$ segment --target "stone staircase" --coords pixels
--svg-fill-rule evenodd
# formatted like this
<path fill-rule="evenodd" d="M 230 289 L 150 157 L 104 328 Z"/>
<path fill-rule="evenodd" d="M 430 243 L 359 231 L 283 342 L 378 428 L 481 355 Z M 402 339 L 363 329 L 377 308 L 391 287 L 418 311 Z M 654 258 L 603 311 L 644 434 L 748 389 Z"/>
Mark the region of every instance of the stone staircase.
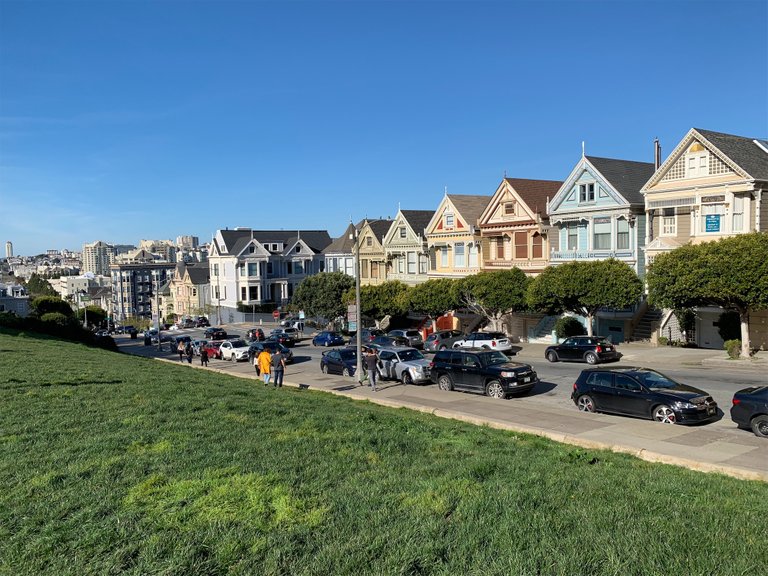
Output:
<path fill-rule="evenodd" d="M 633 331 L 632 338 L 633 341 L 650 341 L 652 332 L 657 328 L 662 316 L 662 311 L 654 308 L 648 307 L 644 314 Z"/>
<path fill-rule="evenodd" d="M 551 343 L 552 339 L 551 334 L 557 321 L 560 316 L 554 315 L 550 315 L 544 317 L 534 328 L 529 331 L 528 338 L 528 343 Z"/>

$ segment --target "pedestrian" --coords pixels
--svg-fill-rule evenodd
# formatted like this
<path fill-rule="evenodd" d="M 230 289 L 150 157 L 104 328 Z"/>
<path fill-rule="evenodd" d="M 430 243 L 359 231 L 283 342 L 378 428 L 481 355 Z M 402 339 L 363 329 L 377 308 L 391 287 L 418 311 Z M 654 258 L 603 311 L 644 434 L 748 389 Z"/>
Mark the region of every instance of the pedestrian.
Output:
<path fill-rule="evenodd" d="M 376 391 L 377 369 L 378 358 L 374 349 L 369 347 L 364 358 L 365 364 L 367 371 L 369 383 L 374 393 Z"/>
<path fill-rule="evenodd" d="M 183 362 L 185 351 L 184 343 L 180 340 L 177 345 L 177 351 L 179 355 L 179 358 L 180 362 Z"/>
<path fill-rule="evenodd" d="M 270 379 L 270 372 L 271 366 L 272 356 L 267 348 L 263 348 L 256 358 L 257 369 L 261 372 L 260 373 L 266 387 L 269 383 Z"/>
<path fill-rule="evenodd" d="M 207 367 L 208 365 L 208 353 L 207 349 L 203 348 L 201 348 L 200 352 L 200 356 L 201 366 L 203 366 Z"/>
<path fill-rule="evenodd" d="M 285 361 L 280 348 L 276 348 L 274 353 L 271 357 L 271 365 L 274 378 L 273 382 L 275 387 L 282 387 L 285 365 Z"/>
<path fill-rule="evenodd" d="M 190 342 L 187 342 L 185 348 L 185 353 L 188 363 L 191 364 L 193 359 L 194 353 L 192 346 Z"/>

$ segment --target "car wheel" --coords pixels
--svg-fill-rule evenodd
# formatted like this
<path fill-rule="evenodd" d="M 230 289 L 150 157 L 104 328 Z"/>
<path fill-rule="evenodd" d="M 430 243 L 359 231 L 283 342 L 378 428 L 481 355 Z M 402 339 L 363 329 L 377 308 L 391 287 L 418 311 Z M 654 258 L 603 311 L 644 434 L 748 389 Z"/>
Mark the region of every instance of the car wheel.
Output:
<path fill-rule="evenodd" d="M 669 406 L 665 405 L 660 405 L 653 409 L 653 419 L 659 422 L 667 424 L 676 424 L 676 417 L 674 412 Z"/>
<path fill-rule="evenodd" d="M 594 402 L 592 398 L 588 394 L 584 394 L 577 399 L 577 406 L 580 411 L 589 412 L 593 413 L 597 411 L 596 410 Z"/>
<path fill-rule="evenodd" d="M 236 358 L 236 357 L 235 353 L 232 353 L 229 358 L 231 362 L 235 362 Z"/>
<path fill-rule="evenodd" d="M 585 355 L 585 359 L 588 364 L 593 365 L 597 364 L 598 362 L 598 357 L 593 352 L 589 352 Z"/>
<path fill-rule="evenodd" d="M 553 363 L 558 361 L 558 357 L 556 352 L 554 351 L 550 351 L 546 353 L 546 358 L 548 361 Z"/>
<path fill-rule="evenodd" d="M 768 438 L 768 416 L 764 415 L 761 415 L 756 417 L 751 420 L 751 427 L 754 434 L 760 437 Z"/>
<path fill-rule="evenodd" d="M 438 386 L 440 390 L 449 391 L 453 390 L 453 386 L 451 378 L 446 373 L 438 378 Z"/>
<path fill-rule="evenodd" d="M 411 385 L 413 384 L 413 380 L 409 373 L 406 370 L 402 375 L 402 383 L 405 385 Z"/>
<path fill-rule="evenodd" d="M 327 365 L 321 365 L 321 371 L 323 374 L 327 374 L 328 372 L 328 370 Z"/>
<path fill-rule="evenodd" d="M 505 394 L 503 388 L 501 384 L 498 380 L 493 380 L 488 382 L 486 386 L 485 392 L 487 396 L 498 399 L 502 399 L 505 398 Z"/>
<path fill-rule="evenodd" d="M 351 376 L 349 369 L 345 367 L 342 371 L 342 376 L 348 377 Z"/>

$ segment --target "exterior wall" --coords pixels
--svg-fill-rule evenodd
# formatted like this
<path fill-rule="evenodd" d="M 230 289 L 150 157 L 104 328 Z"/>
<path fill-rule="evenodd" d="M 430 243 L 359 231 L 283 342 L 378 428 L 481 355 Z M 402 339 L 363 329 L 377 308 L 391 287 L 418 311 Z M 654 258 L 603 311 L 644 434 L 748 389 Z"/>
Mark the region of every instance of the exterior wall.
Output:
<path fill-rule="evenodd" d="M 350 254 L 329 254 L 325 256 L 325 262 L 324 266 L 326 272 L 342 272 L 350 276 L 354 277 L 355 273 L 354 262 L 354 256 Z"/>
<path fill-rule="evenodd" d="M 419 231 L 414 231 L 404 217 L 399 212 L 382 242 L 386 261 L 386 279 L 400 281 L 410 286 L 414 286 L 427 280 L 429 267 L 429 255 L 427 247 L 427 241 Z"/>
<path fill-rule="evenodd" d="M 144 317 L 148 318 L 152 316 L 159 289 L 168 279 L 173 272 L 175 265 L 170 263 L 134 264 L 114 265 L 110 267 L 113 288 L 112 309 L 116 319 L 123 320 L 129 317 Z"/>

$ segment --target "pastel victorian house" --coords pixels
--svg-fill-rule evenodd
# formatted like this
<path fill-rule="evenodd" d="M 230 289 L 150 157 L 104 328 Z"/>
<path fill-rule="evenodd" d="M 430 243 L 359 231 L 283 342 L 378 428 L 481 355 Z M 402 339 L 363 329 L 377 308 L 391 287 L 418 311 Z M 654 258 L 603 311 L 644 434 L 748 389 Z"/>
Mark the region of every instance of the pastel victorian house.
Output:
<path fill-rule="evenodd" d="M 362 222 L 355 226 L 350 222 L 347 228 L 341 236 L 333 240 L 323 251 L 323 255 L 325 262 L 325 272 L 342 272 L 353 277 L 355 276 L 355 268 L 354 264 L 355 230 L 361 228 Z"/>
<path fill-rule="evenodd" d="M 446 194 L 425 229 L 429 255 L 429 263 L 428 278 L 460 278 L 478 273 L 481 269 L 480 249 L 481 245 L 480 230 L 476 223 L 491 198 L 486 195 L 450 195 Z"/>
<path fill-rule="evenodd" d="M 613 258 L 625 262 L 641 276 L 644 272 L 645 217 L 644 199 L 640 191 L 642 187 L 654 173 L 655 163 L 602 158 L 584 155 L 547 206 L 551 228 L 550 262 L 554 265 L 565 262 L 598 260 Z"/>
<path fill-rule="evenodd" d="M 768 140 L 751 138 L 692 128 L 679 143 L 659 169 L 642 187 L 649 224 L 647 232 L 646 260 L 650 264 L 657 255 L 668 252 L 687 243 L 697 244 L 755 231 L 768 232 Z M 706 348 L 722 348 L 723 341 L 719 334 L 717 325 L 722 308 L 699 308 L 696 312 L 696 323 L 694 334 L 686 334 L 684 338 Z M 751 314 L 750 322 L 752 343 L 758 346 L 768 346 L 768 312 L 762 311 Z M 683 339 L 675 318 L 666 310 L 661 322 L 659 334 L 675 340 Z"/>
<path fill-rule="evenodd" d="M 360 257 L 360 281 L 362 285 L 372 285 L 379 284 L 387 280 L 387 263 L 385 251 L 383 245 L 384 238 L 393 223 L 391 219 L 366 220 L 359 225 L 358 234 Z"/>
<path fill-rule="evenodd" d="M 383 245 L 387 262 L 387 280 L 398 280 L 410 286 L 414 286 L 427 280 L 428 266 L 428 250 L 425 229 L 434 214 L 434 210 L 399 210 L 383 240 Z"/>
<path fill-rule="evenodd" d="M 550 198 L 554 197 L 563 183 L 558 181 L 511 178 L 504 178 L 499 185 L 479 218 L 478 223 L 482 240 L 482 269 L 488 271 L 509 269 L 516 267 L 529 275 L 537 275 L 547 266 L 549 248 L 547 216 L 547 203 Z"/>
<path fill-rule="evenodd" d="M 169 298 L 173 303 L 173 310 L 178 317 L 187 318 L 210 313 L 210 288 L 209 267 L 207 263 L 190 263 L 178 262 L 169 284 Z"/>

